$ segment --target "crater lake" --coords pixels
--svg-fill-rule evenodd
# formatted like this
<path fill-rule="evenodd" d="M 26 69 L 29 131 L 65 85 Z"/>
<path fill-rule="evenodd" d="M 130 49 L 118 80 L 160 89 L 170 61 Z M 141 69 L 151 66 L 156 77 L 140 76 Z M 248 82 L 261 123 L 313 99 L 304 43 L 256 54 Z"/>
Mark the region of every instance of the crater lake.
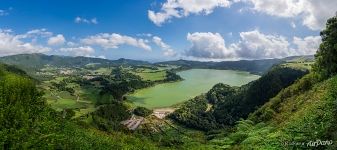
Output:
<path fill-rule="evenodd" d="M 135 105 L 150 108 L 159 108 L 172 106 L 172 105 L 186 101 L 194 97 L 206 92 L 211 89 L 214 85 L 218 83 L 222 83 L 227 84 L 233 86 L 240 86 L 248 83 L 259 78 L 260 76 L 252 74 L 242 71 L 226 70 L 202 69 L 191 69 L 187 70 L 176 73 L 181 76 L 184 80 L 176 82 L 159 84 L 152 87 L 147 88 L 138 90 L 131 94 L 126 97 L 132 101 Z"/>

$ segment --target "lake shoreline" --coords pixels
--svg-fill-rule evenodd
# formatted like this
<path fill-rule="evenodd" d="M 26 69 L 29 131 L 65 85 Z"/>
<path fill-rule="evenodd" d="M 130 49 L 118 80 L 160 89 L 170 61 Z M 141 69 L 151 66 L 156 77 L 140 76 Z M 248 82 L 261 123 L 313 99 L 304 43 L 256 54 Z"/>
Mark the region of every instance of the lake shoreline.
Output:
<path fill-rule="evenodd" d="M 181 81 L 175 82 L 168 82 L 164 84 L 158 84 L 154 86 L 139 89 L 130 94 L 126 95 L 127 99 L 135 104 L 135 106 L 139 106 L 146 107 L 150 109 L 173 107 L 177 104 L 181 103 L 201 94 L 206 93 L 210 89 L 217 83 L 222 83 L 227 84 L 233 86 L 240 86 L 248 83 L 259 78 L 260 76 L 252 74 L 248 72 L 242 71 L 229 70 L 207 69 L 191 69 L 177 72 L 178 75 L 185 79 Z"/>

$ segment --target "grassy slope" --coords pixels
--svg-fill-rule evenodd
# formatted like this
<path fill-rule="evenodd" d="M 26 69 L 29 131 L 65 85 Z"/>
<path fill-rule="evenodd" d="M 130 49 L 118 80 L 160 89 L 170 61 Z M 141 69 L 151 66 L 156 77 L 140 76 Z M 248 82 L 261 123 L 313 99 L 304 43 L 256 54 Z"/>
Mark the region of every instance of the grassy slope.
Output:
<path fill-rule="evenodd" d="M 84 125 L 81 125 L 75 121 L 66 119 L 62 117 L 62 113 L 58 113 L 51 109 L 45 104 L 44 100 L 40 98 L 34 83 L 26 76 L 19 75 L 17 71 L 12 69 L 9 70 L 0 63 L 0 89 L 2 92 L 0 96 L 0 149 L 138 149 L 158 149 L 158 147 L 153 143 L 145 139 L 138 138 L 124 133 L 114 132 L 106 133 L 93 128 L 88 128 Z"/>
<path fill-rule="evenodd" d="M 236 128 L 235 132 L 224 138 L 213 140 L 212 142 L 220 147 L 235 149 L 299 149 L 297 148 L 305 149 L 309 148 L 313 149 L 317 149 L 317 147 L 307 147 L 308 141 L 325 140 L 332 140 L 336 145 L 327 147 L 332 149 L 336 148 L 337 137 L 336 126 L 337 120 L 336 122 L 337 103 L 336 99 L 337 95 L 337 76 L 322 82 L 318 82 L 313 74 L 309 74 L 281 92 L 258 110 L 250 116 L 250 120 L 246 120 L 240 121 Z M 295 142 L 298 144 L 305 144 L 303 145 L 291 145 L 290 142 Z M 289 142 L 287 146 L 286 142 Z"/>
<path fill-rule="evenodd" d="M 286 67 L 291 67 L 297 69 L 304 69 L 311 70 L 312 67 L 310 67 L 314 64 L 314 60 L 310 59 L 307 58 L 303 56 L 304 57 L 296 57 L 293 59 L 286 60 L 286 62 L 280 65 Z"/>
<path fill-rule="evenodd" d="M 138 75 L 143 79 L 141 80 L 148 81 L 146 80 L 155 81 L 161 81 L 165 79 L 166 79 L 166 71 L 165 69 L 161 69 L 155 70 L 144 68 L 139 68 L 132 71 L 130 71 L 136 75 Z"/>
<path fill-rule="evenodd" d="M 99 97 L 99 89 L 92 87 L 80 86 L 79 84 L 75 83 L 70 83 L 66 86 L 74 88 L 75 92 L 79 97 L 79 101 L 77 101 L 77 96 L 71 95 L 69 92 L 65 91 L 60 91 L 55 89 L 51 89 L 51 85 L 50 82 L 54 82 L 58 83 L 67 77 L 58 77 L 49 81 L 45 81 L 39 86 L 46 90 L 44 96 L 47 100 L 48 104 L 50 104 L 52 108 L 58 111 L 60 111 L 64 109 L 75 109 L 76 114 L 76 118 L 78 116 L 84 115 L 95 110 L 95 103 Z"/>
<path fill-rule="evenodd" d="M 165 79 L 166 77 L 166 72 L 164 71 L 160 71 L 156 72 L 146 72 L 136 73 L 136 75 L 139 75 L 143 80 L 148 81 L 146 80 L 155 81 L 160 81 Z"/>

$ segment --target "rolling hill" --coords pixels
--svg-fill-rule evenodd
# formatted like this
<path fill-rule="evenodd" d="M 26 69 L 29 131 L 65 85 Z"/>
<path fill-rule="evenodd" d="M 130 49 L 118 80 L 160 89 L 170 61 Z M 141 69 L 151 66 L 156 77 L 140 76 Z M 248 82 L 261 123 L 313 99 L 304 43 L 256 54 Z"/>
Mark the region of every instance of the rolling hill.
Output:
<path fill-rule="evenodd" d="M 20 54 L 16 55 L 6 56 L 0 58 L 0 62 L 21 67 L 24 68 L 30 68 L 39 69 L 45 66 L 45 65 L 49 65 L 59 67 L 83 67 L 88 64 L 97 64 L 101 66 L 112 65 L 112 66 L 125 65 L 146 65 L 151 64 L 145 61 L 142 61 L 126 59 L 122 58 L 117 60 L 111 60 L 99 58 L 85 57 L 80 56 L 76 57 L 66 56 L 52 55 L 48 55 L 37 53 L 33 53 L 35 54 Z"/>
<path fill-rule="evenodd" d="M 282 59 L 274 59 L 252 60 L 229 61 L 215 62 L 210 61 L 208 62 L 196 61 L 184 60 L 168 61 L 164 62 L 152 63 L 146 61 L 134 60 L 129 59 L 121 58 L 117 60 L 111 60 L 98 58 L 84 57 L 80 56 L 76 57 L 64 56 L 52 55 L 48 55 L 36 53 L 32 54 L 22 54 L 0 57 L 0 62 L 7 64 L 14 65 L 24 70 L 29 73 L 34 72 L 48 65 L 58 67 L 83 67 L 89 64 L 94 64 L 100 67 L 125 65 L 126 66 L 149 65 L 154 65 L 158 66 L 167 65 L 172 65 L 179 66 L 183 69 L 191 69 L 195 68 L 202 69 L 209 69 L 230 70 L 234 70 L 247 71 L 256 74 L 260 75 L 264 73 L 273 66 L 285 62 L 292 62 L 296 60 L 313 61 L 312 56 L 295 56 Z"/>
<path fill-rule="evenodd" d="M 229 61 L 213 62 L 214 61 L 206 62 L 198 61 L 182 60 L 170 61 L 155 63 L 158 65 L 172 65 L 181 66 L 187 69 L 191 68 L 210 69 L 231 70 L 235 70 L 246 71 L 252 73 L 261 75 L 269 70 L 272 66 L 283 63 L 288 62 L 292 62 L 300 60 L 302 60 L 306 62 L 313 62 L 314 59 L 312 55 L 309 55 L 305 56 L 296 56 L 288 57 L 281 59 L 272 59 L 250 60 Z"/>

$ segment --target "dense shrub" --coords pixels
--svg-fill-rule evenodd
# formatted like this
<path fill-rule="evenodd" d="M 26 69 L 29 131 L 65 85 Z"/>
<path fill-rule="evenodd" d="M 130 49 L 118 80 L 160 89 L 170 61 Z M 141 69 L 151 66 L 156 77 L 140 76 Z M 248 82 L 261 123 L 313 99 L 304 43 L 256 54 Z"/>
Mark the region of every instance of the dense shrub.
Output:
<path fill-rule="evenodd" d="M 260 106 L 267 102 L 271 98 L 275 96 L 284 88 L 290 85 L 303 76 L 309 72 L 285 67 L 276 67 L 264 75 L 259 79 L 250 83 L 239 88 L 236 93 L 227 95 L 228 91 L 223 91 L 221 90 L 217 93 L 223 93 L 228 96 L 226 96 L 220 101 L 216 104 L 214 109 L 213 114 L 217 121 L 222 124 L 232 125 L 241 118 L 247 118 L 248 114 L 253 112 Z M 220 89 L 217 86 L 216 89 Z M 224 88 L 228 90 L 228 87 Z"/>
<path fill-rule="evenodd" d="M 336 47 L 337 39 L 337 16 L 335 16 L 327 20 L 326 27 L 320 34 L 322 39 L 322 43 L 320 45 L 316 55 L 315 54 L 316 60 L 316 62 L 314 66 L 314 70 L 319 73 L 324 77 L 322 78 L 327 78 L 333 76 L 337 74 L 337 45 Z"/>
<path fill-rule="evenodd" d="M 184 103 L 176 110 L 171 114 L 170 113 L 169 118 L 173 119 L 178 122 L 185 125 L 185 126 L 202 130 L 206 131 L 217 128 L 217 125 L 214 118 L 213 117 L 210 113 L 206 111 L 207 109 L 207 101 L 204 95 L 198 96 Z"/>
<path fill-rule="evenodd" d="M 99 107 L 96 111 L 92 113 L 93 123 L 100 129 L 104 131 L 110 131 L 123 129 L 123 127 L 120 123 L 120 122 L 129 118 L 130 116 L 130 114 L 126 106 L 120 103 L 116 102 L 112 104 L 103 105 L 99 106 Z"/>
<path fill-rule="evenodd" d="M 150 113 L 151 115 L 153 111 L 144 107 L 139 107 L 135 108 L 133 112 L 135 115 L 145 117 L 150 115 Z"/>

